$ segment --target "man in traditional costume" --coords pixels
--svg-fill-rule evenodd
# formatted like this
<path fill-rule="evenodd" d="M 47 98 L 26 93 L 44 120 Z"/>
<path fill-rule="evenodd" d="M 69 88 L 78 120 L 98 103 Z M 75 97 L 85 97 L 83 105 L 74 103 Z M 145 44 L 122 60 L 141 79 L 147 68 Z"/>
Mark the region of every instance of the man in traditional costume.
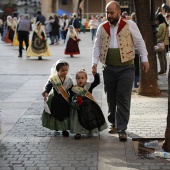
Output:
<path fill-rule="evenodd" d="M 97 31 L 92 58 L 92 72 L 93 74 L 97 72 L 97 66 L 99 59 L 103 66 L 104 88 L 107 95 L 107 99 L 109 111 L 108 120 L 111 124 L 108 133 L 114 133 L 117 131 L 120 140 L 126 140 L 127 136 L 126 131 L 129 119 L 130 113 L 130 109 L 131 93 L 135 75 L 134 56 L 135 58 L 134 46 L 136 46 L 141 56 L 141 68 L 147 73 L 149 66 L 147 55 L 148 55 L 144 41 L 140 32 L 135 22 L 131 20 L 124 20 L 121 17 L 121 12 L 119 3 L 115 1 L 110 1 L 106 6 L 106 11 L 107 21 L 100 25 Z"/>

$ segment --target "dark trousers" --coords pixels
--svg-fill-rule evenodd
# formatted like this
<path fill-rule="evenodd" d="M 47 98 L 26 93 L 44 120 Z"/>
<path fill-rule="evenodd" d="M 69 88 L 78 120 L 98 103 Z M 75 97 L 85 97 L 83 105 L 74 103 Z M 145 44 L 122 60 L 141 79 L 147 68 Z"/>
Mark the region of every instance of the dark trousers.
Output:
<path fill-rule="evenodd" d="M 52 44 L 52 32 L 49 32 L 49 36 Z"/>
<path fill-rule="evenodd" d="M 29 32 L 25 31 L 18 31 L 18 35 L 19 45 L 19 54 L 22 55 L 23 42 L 24 40 L 26 47 L 26 51 L 29 45 Z"/>
<path fill-rule="evenodd" d="M 166 54 L 165 50 L 163 51 L 159 51 L 157 52 L 160 65 L 160 72 L 162 73 L 166 73 L 167 69 L 167 63 Z"/>
<path fill-rule="evenodd" d="M 63 30 L 63 34 L 64 42 L 65 42 L 66 37 L 68 29 L 64 31 Z"/>
<path fill-rule="evenodd" d="M 131 93 L 135 75 L 135 66 L 133 65 L 128 65 L 126 66 L 105 66 L 103 70 L 104 86 L 105 91 L 107 96 L 108 109 L 109 114 L 108 117 L 108 121 L 117 128 L 117 131 L 124 131 L 127 129 L 130 113 Z"/>

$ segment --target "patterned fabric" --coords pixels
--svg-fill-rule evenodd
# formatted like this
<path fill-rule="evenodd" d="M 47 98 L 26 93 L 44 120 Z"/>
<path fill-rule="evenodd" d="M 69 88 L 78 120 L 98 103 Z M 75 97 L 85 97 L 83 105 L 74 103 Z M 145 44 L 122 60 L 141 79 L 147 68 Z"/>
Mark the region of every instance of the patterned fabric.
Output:
<path fill-rule="evenodd" d="M 43 127 L 50 128 L 48 129 L 55 130 L 69 130 L 70 128 L 70 105 L 61 94 L 59 90 L 58 89 L 53 87 L 55 85 L 50 82 L 49 80 L 45 88 L 46 91 L 45 92 L 49 93 L 48 99 L 47 102 L 46 102 L 50 110 L 51 114 L 48 113 L 44 110 L 41 118 Z M 63 87 L 66 91 L 66 93 L 70 94 L 71 89 L 73 85 L 72 83 L 72 79 L 68 76 L 66 76 L 66 77 L 62 85 L 63 85 Z M 50 77 L 50 79 L 55 76 L 57 75 L 54 75 Z M 53 89 L 53 90 L 50 89 L 54 88 Z M 61 81 L 60 82 L 61 84 Z"/>
<path fill-rule="evenodd" d="M 74 84 L 73 83 L 72 79 L 68 76 L 66 76 L 64 81 L 63 84 L 59 78 L 59 82 L 60 80 L 59 84 L 60 82 L 66 91 L 70 88 L 72 88 L 70 87 Z M 51 78 L 50 76 L 50 80 L 54 79 L 52 78 L 56 76 L 58 77 L 58 75 L 53 75 Z M 59 95 L 60 93 L 60 91 L 59 90 L 55 88 L 55 90 L 56 90 Z"/>
<path fill-rule="evenodd" d="M 134 46 L 132 38 L 130 32 L 129 27 L 127 22 L 121 19 L 120 21 L 118 30 L 117 35 L 117 39 L 118 41 L 121 58 L 121 63 L 126 62 L 135 58 Z M 105 63 L 107 54 L 109 46 L 110 40 L 110 26 L 108 21 L 104 23 L 101 32 L 101 43 L 102 45 L 100 55 L 100 60 L 104 65 Z"/>
<path fill-rule="evenodd" d="M 86 84 L 84 87 L 84 88 L 78 86 L 74 86 L 72 89 L 72 90 L 74 93 L 72 100 L 70 116 L 70 132 L 73 133 L 77 133 L 81 134 L 82 133 L 86 134 L 90 132 L 91 133 L 96 133 L 103 130 L 107 128 L 107 125 L 102 111 L 98 104 L 93 100 L 93 97 L 86 97 L 86 92 L 90 89 L 91 85 L 90 83 L 86 83 Z"/>

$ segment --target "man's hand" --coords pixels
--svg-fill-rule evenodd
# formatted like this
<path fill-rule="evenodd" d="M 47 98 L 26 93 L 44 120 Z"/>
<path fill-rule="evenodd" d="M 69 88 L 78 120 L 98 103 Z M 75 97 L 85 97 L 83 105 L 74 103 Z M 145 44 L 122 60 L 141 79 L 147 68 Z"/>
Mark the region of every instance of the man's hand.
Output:
<path fill-rule="evenodd" d="M 92 67 L 92 73 L 94 76 L 97 72 L 97 64 L 93 64 Z"/>
<path fill-rule="evenodd" d="M 145 73 L 147 73 L 149 69 L 150 65 L 149 66 L 149 62 L 142 62 L 142 71 L 143 69 Z"/>

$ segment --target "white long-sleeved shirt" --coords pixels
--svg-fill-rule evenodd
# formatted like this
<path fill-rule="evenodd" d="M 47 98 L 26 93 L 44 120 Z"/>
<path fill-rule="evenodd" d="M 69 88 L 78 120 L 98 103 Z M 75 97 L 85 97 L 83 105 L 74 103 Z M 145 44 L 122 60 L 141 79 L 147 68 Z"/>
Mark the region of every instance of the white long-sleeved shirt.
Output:
<path fill-rule="evenodd" d="M 148 62 L 148 53 L 146 47 L 146 46 L 143 39 L 141 34 L 135 22 L 131 20 L 126 20 L 129 26 L 130 33 L 131 33 L 135 48 L 137 48 L 140 54 L 141 60 L 143 62 Z M 98 64 L 99 60 L 101 46 L 101 31 L 103 23 L 98 27 L 96 37 L 93 49 L 92 60 L 92 64 Z M 118 44 L 117 37 L 116 37 L 119 24 L 120 20 L 119 18 L 119 21 L 116 26 L 114 26 L 110 25 L 110 32 L 111 38 L 109 46 L 109 48 L 119 48 Z"/>

